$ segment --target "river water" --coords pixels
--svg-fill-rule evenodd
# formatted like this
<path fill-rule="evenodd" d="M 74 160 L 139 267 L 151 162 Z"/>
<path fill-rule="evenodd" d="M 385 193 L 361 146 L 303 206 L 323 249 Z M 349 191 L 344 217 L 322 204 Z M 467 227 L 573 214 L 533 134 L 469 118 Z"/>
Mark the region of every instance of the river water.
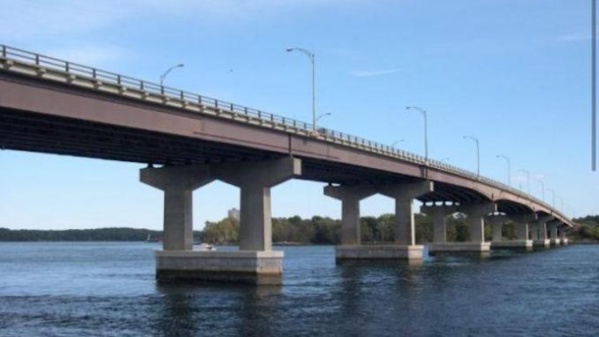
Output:
<path fill-rule="evenodd" d="M 204 285 L 200 286 L 162 286 L 155 283 L 153 250 L 160 247 L 156 244 L 132 243 L 0 243 L 0 336 L 599 336 L 599 245 L 574 245 L 526 253 L 503 253 L 484 259 L 462 256 L 443 256 L 427 259 L 420 265 L 370 263 L 335 265 L 334 248 L 326 246 L 289 247 L 279 248 L 285 251 L 283 287 L 268 287 Z"/>

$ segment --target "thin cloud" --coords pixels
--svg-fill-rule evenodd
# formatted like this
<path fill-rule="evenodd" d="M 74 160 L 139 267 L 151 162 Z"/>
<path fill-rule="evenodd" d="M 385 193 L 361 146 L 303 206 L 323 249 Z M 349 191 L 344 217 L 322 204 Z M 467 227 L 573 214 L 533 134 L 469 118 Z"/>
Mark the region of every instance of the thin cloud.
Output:
<path fill-rule="evenodd" d="M 559 36 L 556 41 L 563 42 L 571 42 L 590 41 L 592 37 L 588 34 L 584 34 L 581 33 L 577 34 L 570 34 Z"/>
<path fill-rule="evenodd" d="M 350 75 L 356 77 L 363 78 L 368 77 L 372 77 L 388 75 L 400 72 L 404 71 L 403 70 L 398 68 L 391 68 L 393 69 L 372 70 L 358 70 L 350 72 Z"/>

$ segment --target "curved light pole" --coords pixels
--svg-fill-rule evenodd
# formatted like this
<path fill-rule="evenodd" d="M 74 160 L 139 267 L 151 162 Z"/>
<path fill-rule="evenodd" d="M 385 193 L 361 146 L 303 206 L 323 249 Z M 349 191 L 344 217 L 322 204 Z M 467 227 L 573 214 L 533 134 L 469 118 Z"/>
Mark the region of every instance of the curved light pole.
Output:
<path fill-rule="evenodd" d="M 527 177 L 527 192 L 530 196 L 530 172 L 524 169 L 520 169 L 517 171 L 525 173 Z"/>
<path fill-rule="evenodd" d="M 424 135 L 425 155 L 425 161 L 428 162 L 428 141 L 427 120 L 427 111 L 423 109 L 416 106 L 409 106 L 405 108 L 408 110 L 413 109 L 419 111 L 422 115 L 424 119 Z"/>
<path fill-rule="evenodd" d="M 182 64 L 179 64 L 172 66 L 165 71 L 160 77 L 160 84 L 162 88 L 164 81 L 166 77 L 172 70 L 176 68 L 180 68 L 184 67 L 184 64 L 180 63 Z"/>
<path fill-rule="evenodd" d="M 560 196 L 556 196 L 556 198 L 560 200 L 560 209 L 563 213 L 564 211 L 564 205 L 563 198 Z"/>
<path fill-rule="evenodd" d="M 550 192 L 551 192 L 552 196 L 552 205 L 555 209 L 555 193 L 553 189 L 547 188 L 547 191 Z"/>
<path fill-rule="evenodd" d="M 317 122 L 322 118 L 326 116 L 330 116 L 333 114 L 329 113 L 322 113 L 324 114 L 320 114 L 316 119 Z"/>
<path fill-rule="evenodd" d="M 312 107 L 313 121 L 312 126 L 313 124 L 313 132 L 316 132 L 316 124 L 317 120 L 316 115 L 316 106 L 315 101 L 316 103 L 315 92 L 315 54 L 303 48 L 292 47 L 294 48 L 287 48 L 286 51 L 289 52 L 298 51 L 306 55 L 310 60 L 312 68 Z"/>
<path fill-rule="evenodd" d="M 476 145 L 477 151 L 477 176 L 480 177 L 480 153 L 479 140 L 476 138 L 472 136 L 463 136 L 464 139 L 469 139 L 474 141 Z"/>
<path fill-rule="evenodd" d="M 509 158 L 507 156 L 503 155 L 498 155 L 495 157 L 505 159 L 507 164 L 507 183 L 510 188 L 511 186 L 511 162 Z"/>
<path fill-rule="evenodd" d="M 545 185 L 543 180 L 541 179 L 533 179 L 536 181 L 540 183 L 542 188 L 542 199 L 541 199 L 544 203 L 545 199 Z"/>
<path fill-rule="evenodd" d="M 399 143 L 403 143 L 404 141 L 404 139 L 402 139 L 394 141 L 391 145 L 391 147 L 393 147 L 397 144 Z"/>

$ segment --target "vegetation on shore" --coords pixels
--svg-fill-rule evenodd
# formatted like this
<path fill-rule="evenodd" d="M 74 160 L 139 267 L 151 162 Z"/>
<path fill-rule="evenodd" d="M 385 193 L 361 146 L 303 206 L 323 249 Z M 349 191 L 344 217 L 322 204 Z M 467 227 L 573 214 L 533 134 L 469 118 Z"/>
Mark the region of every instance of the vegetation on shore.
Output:
<path fill-rule="evenodd" d="M 145 241 L 149 236 L 158 239 L 162 237 L 162 231 L 128 228 L 107 228 L 76 230 L 12 230 L 0 227 L 0 241 Z M 287 218 L 272 218 L 272 237 L 274 243 L 303 244 L 336 244 L 340 243 L 341 227 L 341 220 L 317 216 L 307 219 L 296 216 Z M 368 216 L 360 218 L 362 242 L 367 243 L 390 243 L 394 241 L 395 233 L 393 214 L 384 214 L 378 217 Z M 199 241 L 218 244 L 237 244 L 239 240 L 239 222 L 229 217 L 216 222 L 207 222 L 204 231 L 194 231 L 194 237 Z M 599 215 L 582 217 L 575 220 L 579 225 L 568 234 L 573 241 L 599 241 Z M 459 213 L 447 218 L 447 241 L 467 241 L 470 235 L 470 229 L 465 216 Z M 421 214 L 415 214 L 416 242 L 422 244 L 433 241 L 433 229 L 432 218 Z M 513 223 L 508 223 L 504 226 L 503 233 L 504 239 L 516 239 L 516 229 Z M 485 229 L 485 236 L 487 240 L 491 240 L 491 229 L 488 224 Z"/>
<path fill-rule="evenodd" d="M 568 236 L 574 241 L 590 241 L 599 242 L 599 215 L 590 215 L 580 218 L 572 219 L 579 225 L 571 231 Z"/>

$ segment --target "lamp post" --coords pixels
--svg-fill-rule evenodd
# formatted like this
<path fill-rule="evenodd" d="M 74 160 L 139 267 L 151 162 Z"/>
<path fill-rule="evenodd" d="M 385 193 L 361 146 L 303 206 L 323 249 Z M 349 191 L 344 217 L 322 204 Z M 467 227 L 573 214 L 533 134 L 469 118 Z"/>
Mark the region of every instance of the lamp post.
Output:
<path fill-rule="evenodd" d="M 564 211 L 564 205 L 563 198 L 560 196 L 556 196 L 556 198 L 560 200 L 560 209 L 563 213 Z"/>
<path fill-rule="evenodd" d="M 404 141 L 404 139 L 402 139 L 394 141 L 391 145 L 391 147 L 393 147 L 397 144 L 399 143 L 403 143 Z"/>
<path fill-rule="evenodd" d="M 423 109 L 416 106 L 409 106 L 405 108 L 408 110 L 413 109 L 419 111 L 422 115 L 424 119 L 424 136 L 425 156 L 425 161 L 428 162 L 428 145 L 427 116 L 427 111 Z"/>
<path fill-rule="evenodd" d="M 541 189 L 542 193 L 542 201 L 545 201 L 545 185 L 543 180 L 541 179 L 534 179 L 541 184 L 542 190 Z"/>
<path fill-rule="evenodd" d="M 497 158 L 502 158 L 506 160 L 507 166 L 507 181 L 508 187 L 511 187 L 511 162 L 509 158 L 507 156 L 503 155 L 497 155 Z"/>
<path fill-rule="evenodd" d="M 333 114 L 329 113 L 322 113 L 324 114 L 320 114 L 316 119 L 317 122 L 322 118 L 326 116 L 329 116 Z"/>
<path fill-rule="evenodd" d="M 524 169 L 519 169 L 519 172 L 522 172 L 526 174 L 527 178 L 527 192 L 530 196 L 530 172 Z"/>
<path fill-rule="evenodd" d="M 469 139 L 474 141 L 476 145 L 477 151 L 477 176 L 480 177 L 480 152 L 479 141 L 477 138 L 470 136 L 463 136 L 464 139 Z"/>
<path fill-rule="evenodd" d="M 316 112 L 315 83 L 315 54 L 303 48 L 292 47 L 294 48 L 287 48 L 286 51 L 289 52 L 298 51 L 306 55 L 310 60 L 312 68 L 312 106 L 313 124 L 312 122 L 313 128 L 313 132 L 316 132 L 316 124 L 317 120 L 316 116 Z"/>
<path fill-rule="evenodd" d="M 164 81 L 166 77 L 172 70 L 176 68 L 180 68 L 184 67 L 184 64 L 180 63 L 182 64 L 179 64 L 172 66 L 165 71 L 160 77 L 160 83 L 161 87 L 163 86 L 164 82 Z"/>
<path fill-rule="evenodd" d="M 551 192 L 552 196 L 552 205 L 555 209 L 555 193 L 553 189 L 547 188 L 547 191 L 550 192 Z"/>

